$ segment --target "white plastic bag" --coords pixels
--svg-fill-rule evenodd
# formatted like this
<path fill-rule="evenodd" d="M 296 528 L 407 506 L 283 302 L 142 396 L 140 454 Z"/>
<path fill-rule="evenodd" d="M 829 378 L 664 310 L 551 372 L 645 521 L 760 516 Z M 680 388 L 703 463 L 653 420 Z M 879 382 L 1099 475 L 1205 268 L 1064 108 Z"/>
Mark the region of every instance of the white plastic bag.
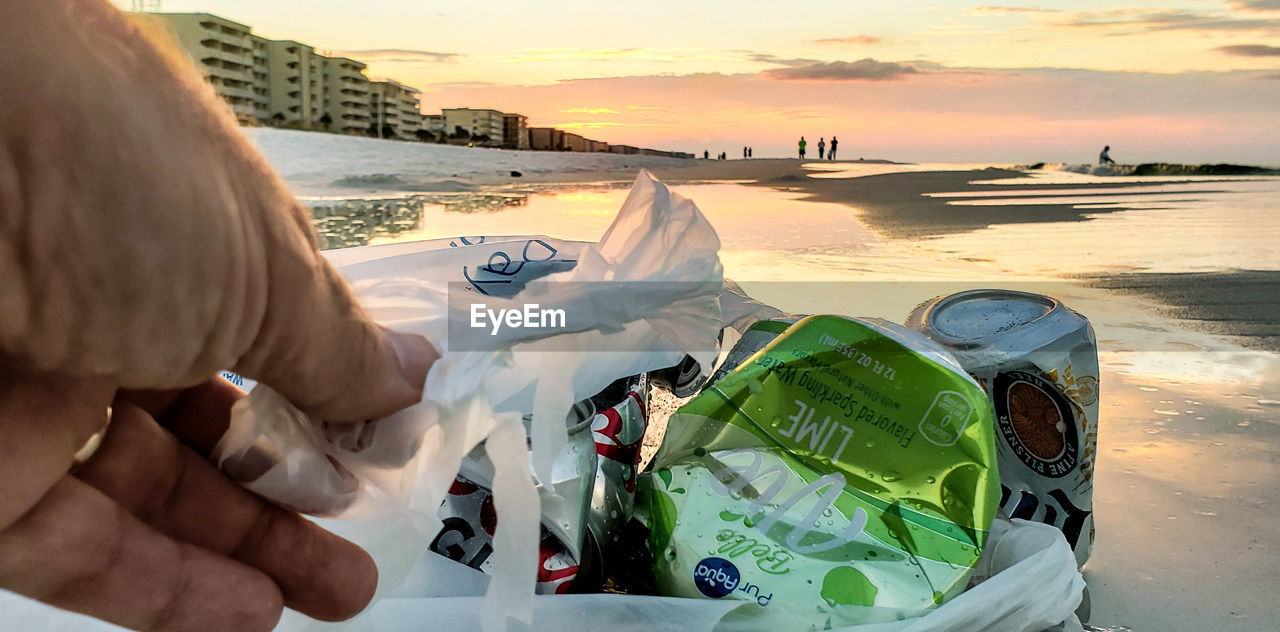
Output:
<path fill-rule="evenodd" d="M 980 583 L 936 609 L 911 612 L 880 609 L 884 622 L 835 628 L 835 632 L 1040 632 L 1066 622 L 1061 632 L 1080 632 L 1082 628 L 1074 613 L 1080 601 L 1084 584 L 1071 549 L 1059 531 L 1047 525 L 1026 521 L 997 519 L 978 569 Z M 768 612 L 747 602 L 605 594 L 582 595 L 540 595 L 535 597 L 531 630 L 551 632 L 591 632 L 603 626 L 614 632 L 754 632 L 777 630 L 807 630 L 783 614 Z M 478 629 L 482 607 L 480 597 L 488 578 L 476 571 L 431 554 L 419 560 L 418 566 L 400 591 L 379 602 L 348 629 L 366 632 L 399 632 L 422 629 L 428 621 L 432 629 L 469 630 Z M 330 629 L 291 612 L 280 630 Z"/>
<path fill-rule="evenodd" d="M 539 521 L 539 494 L 573 495 L 574 489 L 551 488 L 553 463 L 566 442 L 565 416 L 574 402 L 594 395 L 616 379 L 671 366 L 691 352 L 709 371 L 721 322 L 718 299 L 723 284 L 716 233 L 695 206 L 642 172 L 618 215 L 598 244 L 537 238 L 456 240 L 378 247 L 379 253 L 340 251 L 334 255 L 371 317 L 393 329 L 426 335 L 443 353 L 429 373 L 422 403 L 371 425 L 324 429 L 261 385 L 233 410 L 232 426 L 214 451 L 219 463 L 234 474 L 255 467 L 247 487 L 269 499 L 327 515 L 344 510 L 364 521 L 369 538 L 353 537 L 374 555 L 383 579 L 380 595 L 393 586 L 422 555 L 441 525 L 436 513 L 466 454 L 483 441 L 494 467 L 493 488 L 499 523 L 494 541 L 494 577 L 484 609 L 486 629 L 499 628 L 507 616 L 527 623 L 531 614 Z M 570 313 L 569 332 L 511 328 L 496 336 L 462 327 L 468 300 L 500 306 L 536 304 Z M 532 453 L 528 451 L 521 416 L 532 412 Z M 464 342 L 488 345 L 480 350 L 460 350 Z"/>

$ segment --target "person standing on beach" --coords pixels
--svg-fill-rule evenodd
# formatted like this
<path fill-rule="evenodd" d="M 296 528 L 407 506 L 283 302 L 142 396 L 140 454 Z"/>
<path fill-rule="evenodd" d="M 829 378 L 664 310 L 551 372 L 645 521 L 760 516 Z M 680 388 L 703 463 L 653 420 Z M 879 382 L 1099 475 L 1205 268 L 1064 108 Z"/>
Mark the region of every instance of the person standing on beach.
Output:
<path fill-rule="evenodd" d="M 820 140 L 817 146 L 819 155 L 819 160 L 822 160 L 824 157 L 824 153 L 826 145 L 824 138 L 820 138 Z"/>
<path fill-rule="evenodd" d="M 838 142 L 837 138 L 834 135 L 830 145 L 830 149 L 828 155 L 828 159 L 834 161 L 836 157 Z"/>
<path fill-rule="evenodd" d="M 1109 145 L 1104 147 L 1099 157 L 1099 166 L 1105 166 L 1109 165 L 1113 166 L 1116 164 L 1114 160 L 1110 158 L 1109 153 Z"/>
<path fill-rule="evenodd" d="M 798 144 L 799 158 L 803 160 L 805 157 L 805 151 L 807 143 L 804 137 L 802 136 L 799 141 Z"/>
<path fill-rule="evenodd" d="M 745 160 L 748 156 L 748 149 L 745 145 L 743 148 L 743 157 Z"/>
<path fill-rule="evenodd" d="M 704 160 L 707 159 L 709 159 L 709 150 L 704 149 Z"/>
<path fill-rule="evenodd" d="M 752 159 L 753 155 L 753 148 L 749 146 L 747 149 L 747 157 Z"/>
<path fill-rule="evenodd" d="M 313 418 L 344 424 L 382 418 L 418 402 L 437 351 L 425 338 L 383 330 L 361 309 L 349 287 L 318 251 L 310 215 L 238 127 L 232 111 L 185 60 L 164 53 L 107 0 L 45 0 L 0 4 L 0 186 L 0 589 L 136 630 L 273 630 L 285 606 L 327 622 L 351 618 L 370 602 L 379 578 L 373 559 L 364 551 L 292 511 L 262 500 L 225 474 L 206 458 L 228 427 L 232 406 L 245 395 L 218 373 L 229 368 L 270 386 Z M 240 469 L 250 479 L 261 471 Z"/>

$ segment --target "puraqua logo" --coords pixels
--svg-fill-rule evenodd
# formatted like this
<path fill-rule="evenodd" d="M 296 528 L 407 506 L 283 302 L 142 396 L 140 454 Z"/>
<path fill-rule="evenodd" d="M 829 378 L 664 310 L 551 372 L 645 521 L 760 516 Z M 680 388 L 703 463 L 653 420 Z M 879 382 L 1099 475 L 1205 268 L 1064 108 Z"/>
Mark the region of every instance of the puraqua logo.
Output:
<path fill-rule="evenodd" d="M 759 606 L 767 606 L 772 598 L 772 593 L 761 595 L 761 587 L 742 580 L 740 572 L 732 562 L 718 557 L 706 557 L 696 564 L 693 571 L 694 584 L 703 595 L 716 599 L 726 597 L 736 590 L 753 599 Z"/>
<path fill-rule="evenodd" d="M 721 598 L 729 594 L 738 587 L 740 580 L 740 574 L 733 562 L 717 557 L 709 557 L 702 560 L 695 566 L 693 578 L 695 585 L 702 594 L 712 598 Z"/>

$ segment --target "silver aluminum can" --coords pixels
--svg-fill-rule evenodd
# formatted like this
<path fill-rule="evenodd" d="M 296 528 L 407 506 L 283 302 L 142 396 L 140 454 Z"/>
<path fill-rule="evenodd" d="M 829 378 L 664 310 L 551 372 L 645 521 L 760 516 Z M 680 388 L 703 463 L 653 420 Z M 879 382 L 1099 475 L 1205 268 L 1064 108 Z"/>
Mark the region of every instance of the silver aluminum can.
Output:
<path fill-rule="evenodd" d="M 998 464 L 1002 481 L 1001 515 L 1047 523 L 1062 530 L 1082 566 L 1089 557 L 1094 537 L 1092 506 L 1093 476 L 1097 450 L 1099 374 L 1095 334 L 1087 320 L 1052 297 L 1018 291 L 979 289 L 930 300 L 913 310 L 905 323 L 947 348 L 990 395 L 996 414 Z"/>
<path fill-rule="evenodd" d="M 624 527 L 635 512 L 637 478 L 639 474 L 642 446 L 648 423 L 647 409 L 649 382 L 644 374 L 617 380 L 591 400 L 596 412 L 589 424 L 597 461 L 593 487 L 589 491 L 586 540 L 583 546 L 584 560 L 599 562 L 598 566 L 584 564 L 581 586 L 595 588 L 614 571 L 621 554 L 618 547 L 625 546 L 622 537 Z"/>

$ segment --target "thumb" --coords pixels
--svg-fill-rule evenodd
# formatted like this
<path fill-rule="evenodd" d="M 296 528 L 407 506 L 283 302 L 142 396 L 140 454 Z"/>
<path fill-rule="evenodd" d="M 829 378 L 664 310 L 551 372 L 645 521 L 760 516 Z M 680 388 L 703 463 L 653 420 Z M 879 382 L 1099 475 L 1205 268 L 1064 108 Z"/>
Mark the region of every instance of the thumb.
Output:
<path fill-rule="evenodd" d="M 427 372 L 439 354 L 427 340 L 417 335 L 393 332 L 374 324 L 359 306 L 345 282 L 316 249 L 304 209 L 294 205 L 290 222 L 283 213 L 274 216 L 265 232 L 279 231 L 266 241 L 267 288 L 264 311 L 257 336 L 235 366 L 237 371 L 272 387 L 300 409 L 317 419 L 343 422 L 382 418 L 420 401 Z"/>

